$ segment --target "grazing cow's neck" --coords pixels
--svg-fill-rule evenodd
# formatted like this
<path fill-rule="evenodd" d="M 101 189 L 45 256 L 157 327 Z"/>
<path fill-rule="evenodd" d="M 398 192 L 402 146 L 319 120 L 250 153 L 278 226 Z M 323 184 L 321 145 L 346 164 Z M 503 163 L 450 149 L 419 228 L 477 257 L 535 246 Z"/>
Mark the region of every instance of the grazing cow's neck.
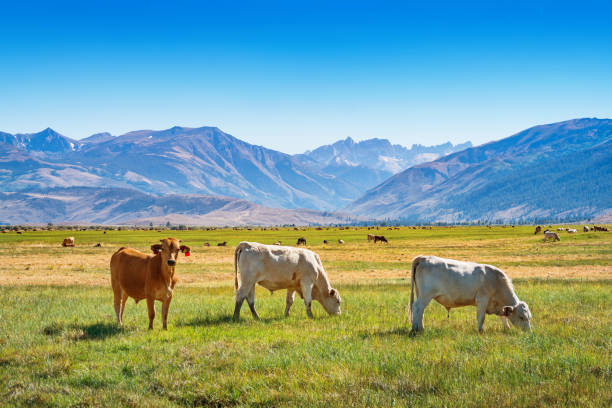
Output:
<path fill-rule="evenodd" d="M 319 272 L 316 283 L 319 290 L 323 293 L 328 293 L 330 292 L 332 288 L 327 276 L 324 270 L 322 268 Z"/>
<path fill-rule="evenodd" d="M 499 293 L 500 297 L 501 297 L 500 301 L 502 302 L 504 306 L 515 306 L 520 302 L 514 291 L 512 284 L 510 280 L 507 276 L 503 276 L 501 280 L 501 287 Z"/>

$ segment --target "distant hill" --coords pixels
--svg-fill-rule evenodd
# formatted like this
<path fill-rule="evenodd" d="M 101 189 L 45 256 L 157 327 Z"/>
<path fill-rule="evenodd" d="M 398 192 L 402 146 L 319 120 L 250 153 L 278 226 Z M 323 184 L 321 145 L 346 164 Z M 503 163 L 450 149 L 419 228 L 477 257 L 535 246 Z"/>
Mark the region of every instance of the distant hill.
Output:
<path fill-rule="evenodd" d="M 0 193 L 0 224 L 36 224 L 57 223 L 131 225 L 140 225 L 152 223 L 156 225 L 169 223 L 173 224 L 233 226 L 238 225 L 275 225 L 294 224 L 299 225 L 341 223 L 349 221 L 348 215 L 301 209 L 291 210 L 265 207 L 243 200 L 226 197 L 211 196 L 173 195 L 156 196 L 129 189 L 107 188 L 74 187 L 49 189 L 25 192 Z"/>
<path fill-rule="evenodd" d="M 161 131 L 145 130 L 135 131 L 116 137 L 106 133 L 100 133 L 78 141 L 65 137 L 49 128 L 37 134 L 17 134 L 0 133 L 0 191 L 11 192 L 45 188 L 68 187 L 109 187 L 131 189 L 154 194 L 192 194 L 236 197 L 270 207 L 303 208 L 330 210 L 345 206 L 358 197 L 366 190 L 380 183 L 390 176 L 391 172 L 379 168 L 349 163 L 322 163 L 305 155 L 290 155 L 244 142 L 214 127 L 189 128 L 177 127 Z M 351 156 L 365 158 L 365 147 L 361 144 L 355 144 L 356 153 Z M 387 141 L 377 139 L 377 143 L 391 144 Z M 349 150 L 345 147 L 344 154 L 349 155 Z M 397 144 L 393 149 L 402 150 Z"/>
<path fill-rule="evenodd" d="M 402 219 L 409 221 L 441 221 L 452 222 L 476 220 L 536 220 L 540 218 L 591 218 L 612 209 L 612 120 L 587 118 L 533 127 L 501 140 L 470 148 L 430 162 L 417 165 L 397 174 L 368 192 L 344 209 L 359 215 L 379 218 Z"/>

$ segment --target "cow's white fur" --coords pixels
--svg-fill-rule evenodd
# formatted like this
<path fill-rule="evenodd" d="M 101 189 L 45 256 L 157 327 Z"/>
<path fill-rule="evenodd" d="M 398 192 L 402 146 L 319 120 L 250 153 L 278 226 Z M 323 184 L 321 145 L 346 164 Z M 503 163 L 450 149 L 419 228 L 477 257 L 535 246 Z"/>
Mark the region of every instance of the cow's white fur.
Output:
<path fill-rule="evenodd" d="M 285 314 L 288 315 L 296 292 L 304 299 L 308 316 L 312 318 L 311 305 L 312 299 L 319 301 L 328 313 L 337 315 L 341 313 L 340 304 L 341 299 L 338 291 L 332 288 L 321 262 L 319 255 L 308 249 L 274 245 L 266 245 L 254 242 L 242 242 L 235 248 L 235 274 L 236 302 L 234 318 L 238 319 L 243 301 L 246 299 L 254 318 L 259 318 L 254 306 L 255 285 L 259 284 L 272 292 L 276 290 L 287 289 L 286 306 Z M 240 273 L 240 286 L 238 286 L 238 269 Z"/>
<path fill-rule="evenodd" d="M 510 278 L 502 271 L 494 266 L 441 258 L 433 256 L 417 256 L 412 262 L 412 275 L 410 307 L 412 322 L 412 329 L 416 331 L 423 329 L 424 310 L 431 300 L 434 299 L 449 310 L 456 307 L 475 305 L 477 309 L 478 330 L 482 332 L 485 314 L 495 314 L 500 316 L 505 327 L 509 329 L 508 318 L 514 325 L 529 331 L 530 325 L 531 313 L 526 303 L 519 300 L 514 291 Z M 414 301 L 414 292 L 418 298 Z"/>

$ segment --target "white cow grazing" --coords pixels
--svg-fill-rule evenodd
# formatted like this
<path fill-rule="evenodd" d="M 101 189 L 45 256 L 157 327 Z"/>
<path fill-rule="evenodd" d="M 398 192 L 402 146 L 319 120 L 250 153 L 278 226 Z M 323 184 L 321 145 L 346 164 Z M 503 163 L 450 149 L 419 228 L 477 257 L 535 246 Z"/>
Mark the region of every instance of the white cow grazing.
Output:
<path fill-rule="evenodd" d="M 560 239 L 557 233 L 549 231 L 545 231 L 544 234 L 544 238 L 545 240 L 552 239 L 555 241 L 560 241 Z"/>
<path fill-rule="evenodd" d="M 448 310 L 458 307 L 472 305 L 477 307 L 478 330 L 482 333 L 485 314 L 494 314 L 499 315 L 505 327 L 509 328 L 508 318 L 514 325 L 526 330 L 530 330 L 530 324 L 531 314 L 527 304 L 519 300 L 514 291 L 510 278 L 502 271 L 494 266 L 441 258 L 434 256 L 417 256 L 412 262 L 412 276 L 410 306 L 412 321 L 412 330 L 416 331 L 424 329 L 423 321 L 424 311 L 429 302 L 434 299 Z M 414 291 L 418 299 L 414 302 Z"/>
<path fill-rule="evenodd" d="M 321 262 L 319 255 L 308 249 L 273 245 L 268 245 L 252 242 L 240 242 L 235 250 L 235 276 L 236 300 L 234 319 L 238 319 L 243 301 L 246 299 L 254 319 L 260 319 L 254 307 L 255 284 L 259 284 L 272 292 L 276 290 L 287 289 L 286 306 L 285 315 L 288 316 L 296 292 L 304 299 L 307 315 L 312 318 L 311 305 L 313 299 L 318 300 L 329 314 L 337 315 L 341 313 L 340 304 L 341 300 L 338 291 L 332 288 Z M 238 287 L 238 268 L 240 272 L 240 287 Z"/>

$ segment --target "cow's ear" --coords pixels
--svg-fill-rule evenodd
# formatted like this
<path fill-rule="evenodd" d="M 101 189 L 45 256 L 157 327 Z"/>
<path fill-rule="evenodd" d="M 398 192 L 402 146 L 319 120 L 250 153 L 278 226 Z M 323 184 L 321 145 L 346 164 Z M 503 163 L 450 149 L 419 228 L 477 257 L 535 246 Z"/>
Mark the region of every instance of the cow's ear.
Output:
<path fill-rule="evenodd" d="M 189 247 L 185 245 L 181 245 L 180 248 L 181 252 L 186 253 L 184 254 L 189 254 L 190 252 L 190 247 Z"/>
<path fill-rule="evenodd" d="M 154 254 L 156 254 L 160 252 L 162 248 L 162 245 L 160 244 L 155 244 L 151 245 L 151 250 L 152 250 Z"/>
<path fill-rule="evenodd" d="M 505 316 L 509 316 L 514 311 L 514 307 L 510 306 L 505 306 L 503 309 L 503 315 Z"/>

